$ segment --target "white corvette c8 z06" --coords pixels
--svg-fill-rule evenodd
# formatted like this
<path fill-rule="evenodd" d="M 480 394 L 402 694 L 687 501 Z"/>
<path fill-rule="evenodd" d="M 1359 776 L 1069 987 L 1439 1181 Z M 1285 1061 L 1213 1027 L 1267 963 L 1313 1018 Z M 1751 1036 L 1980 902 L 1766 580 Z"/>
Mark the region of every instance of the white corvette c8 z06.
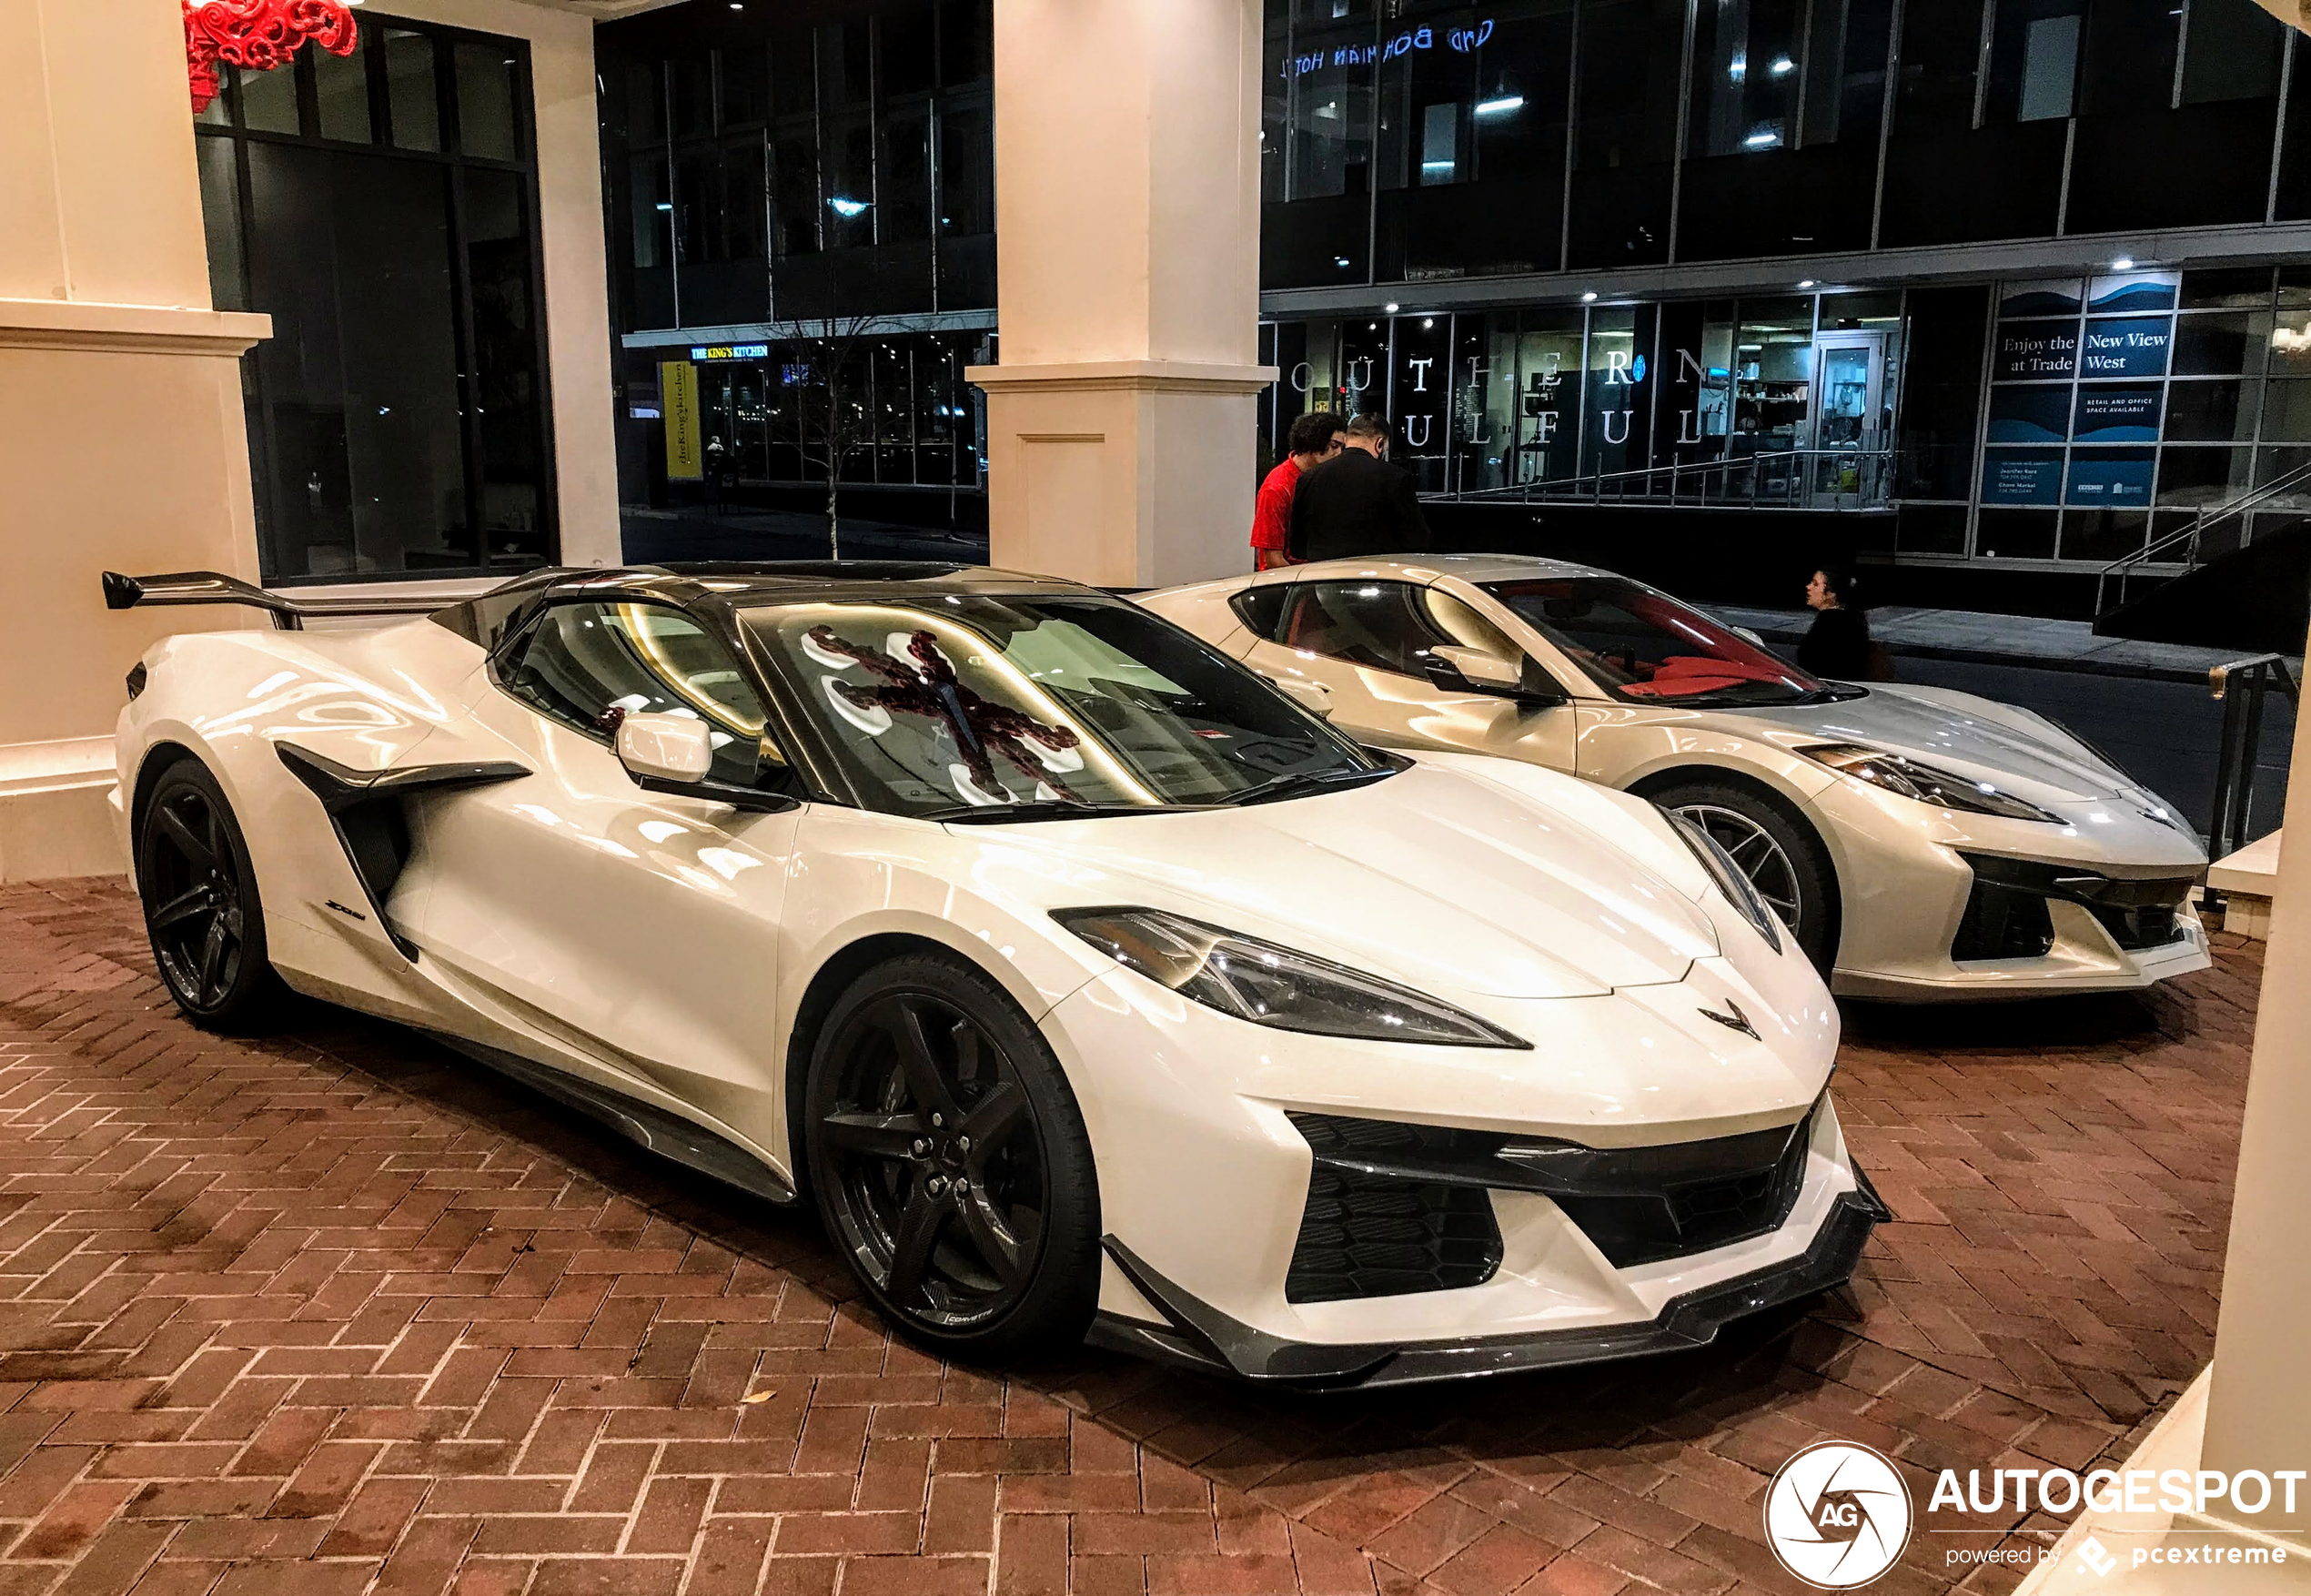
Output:
<path fill-rule="evenodd" d="M 425 618 L 363 630 L 306 630 L 298 605 L 213 575 L 106 579 L 109 603 L 257 603 L 280 630 L 196 632 L 163 641 L 135 668 L 118 730 L 119 803 L 159 971 L 188 1015 L 217 1027 L 248 1021 L 278 984 L 419 1028 L 686 1163 L 776 1202 L 802 1195 L 890 1321 L 941 1353 L 984 1358 L 1078 1338 L 1259 1380 L 1335 1386 L 1440 1379 L 1695 1345 L 1730 1318 L 1843 1282 L 1883 1209 L 1851 1160 L 1827 1088 L 1840 1029 L 1820 976 L 1708 836 L 1645 802 L 1537 769 L 1452 754 L 1402 756 L 1361 746 L 1192 635 L 1130 603 L 1073 583 L 946 566 L 799 565 L 543 572 Z"/>
<path fill-rule="evenodd" d="M 1601 570 L 1520 556 L 1442 554 L 1320 562 L 1141 595 L 1137 600 L 1268 677 L 1357 738 L 1404 751 L 1454 750 L 1518 760 L 1649 798 L 1703 828 L 1734 860 L 1841 995 L 1905 1001 L 1977 1000 L 2135 988 L 2208 965 L 2207 941 L 2189 897 L 2208 863 L 2194 833 L 2166 804 L 2069 731 L 2033 712 L 1941 688 L 1823 682 L 1672 596 Z"/>

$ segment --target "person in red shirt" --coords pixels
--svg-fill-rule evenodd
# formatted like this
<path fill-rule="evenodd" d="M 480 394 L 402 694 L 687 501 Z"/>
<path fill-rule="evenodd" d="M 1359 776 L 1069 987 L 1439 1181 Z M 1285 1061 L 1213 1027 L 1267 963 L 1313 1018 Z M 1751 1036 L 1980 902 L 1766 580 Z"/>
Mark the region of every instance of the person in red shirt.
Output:
<path fill-rule="evenodd" d="M 1288 551 L 1291 504 L 1302 473 L 1340 454 L 1345 445 L 1345 427 L 1341 417 L 1327 409 L 1303 413 L 1293 420 L 1287 436 L 1287 457 L 1270 471 L 1258 490 L 1250 540 L 1257 571 L 1294 563 Z"/>

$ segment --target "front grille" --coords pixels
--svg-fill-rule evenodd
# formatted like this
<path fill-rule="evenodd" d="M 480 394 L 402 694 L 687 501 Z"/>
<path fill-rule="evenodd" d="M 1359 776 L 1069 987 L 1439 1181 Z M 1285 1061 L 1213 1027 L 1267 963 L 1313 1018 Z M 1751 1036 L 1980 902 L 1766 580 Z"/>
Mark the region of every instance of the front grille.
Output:
<path fill-rule="evenodd" d="M 1488 1195 L 1481 1187 L 1367 1173 L 1362 1166 L 1451 1157 L 1456 1141 L 1468 1133 L 1371 1120 L 1297 1114 L 1289 1116 L 1317 1155 L 1285 1288 L 1287 1302 L 1320 1302 L 1448 1289 L 1479 1285 L 1492 1277 L 1502 1258 L 1502 1243 Z"/>
<path fill-rule="evenodd" d="M 1299 1113 L 1288 1116 L 1316 1154 L 1308 1197 L 1285 1290 L 1287 1301 L 1324 1301 L 1449 1288 L 1483 1284 L 1499 1268 L 1503 1250 L 1488 1191 L 1528 1191 L 1548 1196 L 1617 1268 L 1701 1253 L 1771 1232 L 1785 1223 L 1801 1188 L 1813 1116 L 1791 1126 L 1703 1141 L 1602 1150 L 1570 1142 Z"/>
<path fill-rule="evenodd" d="M 2124 951 L 2144 951 L 2167 945 L 2185 934 L 2179 916 L 2198 878 L 2195 874 L 2147 878 L 2110 877 L 2085 869 L 1997 856 L 1961 854 L 1976 878 L 1951 953 L 1954 961 L 2044 956 L 2054 942 L 2048 902 L 2058 899 L 2084 905 Z"/>

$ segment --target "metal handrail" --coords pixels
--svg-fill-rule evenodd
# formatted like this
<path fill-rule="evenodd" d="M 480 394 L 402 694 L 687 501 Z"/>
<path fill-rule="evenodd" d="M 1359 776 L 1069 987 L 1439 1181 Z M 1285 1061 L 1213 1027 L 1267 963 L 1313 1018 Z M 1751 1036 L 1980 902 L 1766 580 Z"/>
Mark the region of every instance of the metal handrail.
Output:
<path fill-rule="evenodd" d="M 1761 494 L 1758 486 L 1761 477 L 1789 462 L 1827 460 L 1859 469 L 1867 464 L 1891 468 L 1895 452 L 1892 448 L 1857 449 L 1790 449 L 1554 479 L 1509 484 L 1498 488 L 1464 490 L 1449 497 L 1457 501 L 1508 499 L 1520 501 L 1587 498 L 1592 502 L 1633 499 L 1654 500 L 1663 497 L 1650 486 L 1656 479 L 1668 478 L 1668 500 L 1673 504 L 1680 498 L 1680 483 L 1686 476 L 1751 472 L 1749 503 L 1774 498 L 1791 505 L 1813 497 L 1811 470 L 1792 469 L 1781 475 L 1783 489 Z M 1642 491 L 1607 491 L 1607 483 L 1644 482 Z M 1705 486 L 1697 496 L 1706 500 L 1711 495 Z M 1850 496 L 1832 490 L 1826 496 L 1842 499 Z"/>
<path fill-rule="evenodd" d="M 2250 840 L 2255 772 L 2266 699 L 2275 684 L 2298 714 L 2301 710 L 2301 689 L 2283 655 L 2266 653 L 2215 666 L 2208 672 L 2211 694 L 2224 704 L 2220 750 L 2208 832 L 2210 858 L 2220 860 Z"/>
<path fill-rule="evenodd" d="M 2188 543 L 2189 550 L 2178 562 L 2190 569 L 2197 566 L 2199 541 L 2208 529 L 2251 511 L 2276 498 L 2311 482 L 2311 461 L 2224 504 L 2201 510 L 2189 522 L 2106 565 L 2098 574 L 2094 611 L 2098 618 L 2107 612 L 2104 601 L 2106 585 L 2114 579 L 2119 583 L 2117 603 L 2125 602 L 2125 582 L 2136 569 L 2179 543 Z"/>

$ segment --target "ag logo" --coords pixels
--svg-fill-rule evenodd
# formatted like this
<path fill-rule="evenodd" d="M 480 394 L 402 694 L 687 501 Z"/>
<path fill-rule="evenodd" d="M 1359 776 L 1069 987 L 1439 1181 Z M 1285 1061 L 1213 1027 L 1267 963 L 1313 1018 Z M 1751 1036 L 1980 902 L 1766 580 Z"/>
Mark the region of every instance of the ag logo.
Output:
<path fill-rule="evenodd" d="M 1892 1463 L 1875 1450 L 1855 1443 L 1822 1442 L 1798 1452 L 1777 1473 L 1765 1498 L 1764 1526 L 1768 1542 L 1783 1566 L 1804 1583 L 1824 1590 L 1849 1590 L 1872 1582 L 1892 1567 L 1906 1545 L 1912 1529 L 1912 1509 L 1908 1488 Z"/>

